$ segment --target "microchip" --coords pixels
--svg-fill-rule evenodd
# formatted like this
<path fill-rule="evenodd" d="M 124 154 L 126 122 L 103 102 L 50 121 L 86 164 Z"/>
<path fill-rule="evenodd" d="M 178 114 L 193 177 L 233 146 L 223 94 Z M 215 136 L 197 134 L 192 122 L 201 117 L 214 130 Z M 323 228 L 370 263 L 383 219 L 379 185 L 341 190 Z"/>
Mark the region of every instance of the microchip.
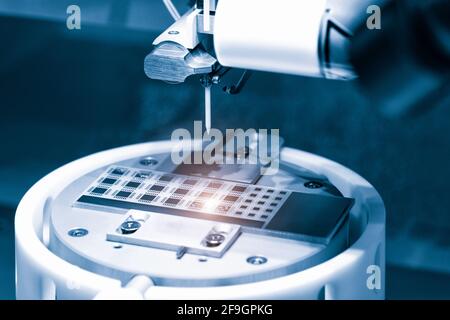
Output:
<path fill-rule="evenodd" d="M 225 197 L 224 196 L 224 200 L 230 202 L 234 202 L 238 200 L 240 198 L 237 196 L 229 195 Z"/>
<path fill-rule="evenodd" d="M 261 191 L 262 189 L 258 187 L 258 188 L 253 189 L 256 191 Z"/>
<path fill-rule="evenodd" d="M 231 207 L 230 206 L 225 204 L 223 204 L 219 205 L 216 209 L 216 211 L 218 211 L 222 213 L 225 213 L 229 211 Z"/>
<path fill-rule="evenodd" d="M 263 195 L 262 197 L 263 199 L 267 199 L 270 197 L 267 195 Z"/>
<path fill-rule="evenodd" d="M 150 177 L 151 175 L 151 173 L 147 172 L 139 172 L 135 174 L 135 178 L 141 179 L 145 179 Z"/>
<path fill-rule="evenodd" d="M 159 180 L 160 181 L 164 182 L 168 182 L 172 181 L 174 177 L 169 175 L 164 175 L 160 177 Z"/>
<path fill-rule="evenodd" d="M 255 214 L 253 213 L 249 213 L 248 216 L 251 217 L 255 217 Z"/>
<path fill-rule="evenodd" d="M 197 180 L 193 179 L 186 179 L 183 183 L 183 184 L 188 185 L 195 185 L 197 182 Z"/>
<path fill-rule="evenodd" d="M 207 187 L 209 188 L 216 189 L 220 188 L 222 185 L 222 183 L 214 182 L 210 182 Z"/>
<path fill-rule="evenodd" d="M 101 195 L 105 193 L 108 189 L 99 187 L 95 188 L 90 192 Z"/>
<path fill-rule="evenodd" d="M 243 209 L 247 209 L 249 207 L 245 205 L 243 205 L 239 208 Z"/>
<path fill-rule="evenodd" d="M 143 201 L 147 201 L 149 202 L 155 199 L 156 197 L 157 196 L 146 194 L 144 195 L 139 199 Z"/>
<path fill-rule="evenodd" d="M 253 201 L 250 199 L 246 199 L 245 201 L 246 203 L 250 203 Z"/>
<path fill-rule="evenodd" d="M 165 204 L 173 205 L 177 205 L 181 200 L 180 199 L 172 198 L 168 198 L 165 202 Z"/>
<path fill-rule="evenodd" d="M 285 191 L 280 191 L 281 196 L 282 195 L 286 195 L 288 193 Z"/>
<path fill-rule="evenodd" d="M 273 207 L 277 206 L 277 203 L 272 203 L 269 205 Z"/>
<path fill-rule="evenodd" d="M 108 178 L 104 178 L 101 182 L 102 184 L 106 184 L 110 185 L 114 184 L 117 180 L 118 179 Z"/>
<path fill-rule="evenodd" d="M 205 192 L 201 192 L 199 196 L 202 197 L 208 198 L 212 196 L 213 194 L 214 193 Z"/>
<path fill-rule="evenodd" d="M 148 190 L 155 191 L 162 191 L 164 188 L 164 186 L 158 185 L 154 185 Z"/>
<path fill-rule="evenodd" d="M 238 211 L 234 213 L 237 215 L 242 215 L 243 212 L 242 211 Z"/>
<path fill-rule="evenodd" d="M 279 201 L 283 199 L 280 197 L 275 197 L 275 200 Z"/>
<path fill-rule="evenodd" d="M 273 209 L 266 209 L 265 211 L 269 213 L 273 212 Z"/>
<path fill-rule="evenodd" d="M 253 193 L 249 195 L 251 196 L 249 197 L 256 197 L 258 195 L 254 193 Z"/>
<path fill-rule="evenodd" d="M 181 195 L 185 195 L 190 191 L 187 189 L 180 188 L 176 189 L 174 193 L 177 194 Z"/>
<path fill-rule="evenodd" d="M 262 220 L 263 219 L 267 219 L 268 217 L 268 215 L 261 215 Z"/>
<path fill-rule="evenodd" d="M 253 210 L 258 211 L 261 209 L 258 207 L 254 207 Z"/>
<path fill-rule="evenodd" d="M 203 202 L 197 201 L 195 201 L 191 203 L 190 207 L 195 209 L 199 209 L 203 208 Z"/>
<path fill-rule="evenodd" d="M 131 181 L 129 182 L 124 186 L 131 188 L 136 188 L 140 186 L 142 184 L 139 182 L 135 182 Z"/>
<path fill-rule="evenodd" d="M 132 192 L 126 191 L 119 191 L 116 195 L 116 197 L 127 198 L 131 195 Z"/>
<path fill-rule="evenodd" d="M 299 192 L 292 192 L 283 205 L 266 227 L 269 230 L 292 233 L 316 238 L 319 242 L 327 243 L 338 229 L 341 223 L 344 223 L 344 219 L 348 214 L 349 210 L 353 204 L 353 199 L 338 197 L 323 196 Z"/>
<path fill-rule="evenodd" d="M 266 203 L 263 201 L 258 201 L 257 204 L 259 205 L 263 205 Z"/>
<path fill-rule="evenodd" d="M 118 175 L 123 175 L 126 171 L 126 170 L 121 168 L 118 168 L 114 169 L 111 173 L 111 174 Z"/>
<path fill-rule="evenodd" d="M 269 189 L 268 191 L 267 189 L 267 193 L 274 193 L 274 190 L 273 189 Z"/>
<path fill-rule="evenodd" d="M 247 188 L 248 187 L 242 186 L 234 186 L 232 189 L 232 191 L 237 192 L 244 192 Z"/>

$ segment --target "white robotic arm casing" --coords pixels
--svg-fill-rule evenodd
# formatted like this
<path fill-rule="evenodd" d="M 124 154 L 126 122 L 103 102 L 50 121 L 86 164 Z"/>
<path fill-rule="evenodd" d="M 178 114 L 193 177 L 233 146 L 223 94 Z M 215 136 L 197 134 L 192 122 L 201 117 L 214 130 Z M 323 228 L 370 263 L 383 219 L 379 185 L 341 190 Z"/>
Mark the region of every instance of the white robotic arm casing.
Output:
<path fill-rule="evenodd" d="M 203 8 L 194 7 L 161 34 L 153 43 L 157 47 L 145 58 L 144 69 L 148 77 L 172 83 L 182 83 L 188 76 L 210 74 L 211 78 L 219 74 L 216 61 L 223 67 L 244 69 L 332 79 L 349 80 L 354 79 L 356 75 L 349 61 L 349 48 L 352 35 L 352 17 L 356 15 L 346 1 L 340 2 L 329 0 L 221 0 L 209 15 L 205 13 Z M 342 15 L 343 8 L 348 8 L 351 13 L 348 18 Z"/>
<path fill-rule="evenodd" d="M 239 68 L 300 75 L 321 76 L 318 47 L 323 16 L 326 11 L 326 0 L 279 0 L 275 1 L 269 0 L 227 0 L 218 2 L 214 25 L 214 45 L 217 58 L 221 65 Z"/>

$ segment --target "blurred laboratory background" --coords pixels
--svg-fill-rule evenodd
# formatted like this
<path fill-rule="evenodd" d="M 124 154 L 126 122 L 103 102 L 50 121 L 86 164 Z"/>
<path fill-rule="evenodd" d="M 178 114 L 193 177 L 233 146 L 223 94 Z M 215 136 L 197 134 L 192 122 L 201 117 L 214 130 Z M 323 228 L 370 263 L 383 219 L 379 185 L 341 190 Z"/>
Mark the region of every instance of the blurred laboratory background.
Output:
<path fill-rule="evenodd" d="M 150 50 L 153 39 L 172 22 L 161 1 L 145 0 L 77 0 L 82 16 L 81 30 L 68 30 L 66 26 L 66 8 L 74 1 L 0 0 L 0 133 L 1 137 L 0 178 L 0 299 L 14 299 L 14 214 L 21 197 L 37 180 L 63 164 L 98 151 L 139 142 L 168 139 L 174 128 L 193 128 L 193 121 L 204 119 L 203 92 L 196 78 L 182 85 L 171 85 L 148 79 L 143 72 L 143 60 Z M 450 175 L 450 102 L 414 116 L 404 117 L 386 117 L 362 91 L 356 82 L 344 82 L 256 72 L 239 95 L 226 95 L 218 88 L 214 88 L 212 126 L 219 128 L 279 128 L 286 145 L 321 155 L 339 162 L 360 174 L 376 187 L 384 200 L 387 210 L 387 262 L 386 289 L 388 299 L 450 299 L 450 198 L 448 194 Z"/>

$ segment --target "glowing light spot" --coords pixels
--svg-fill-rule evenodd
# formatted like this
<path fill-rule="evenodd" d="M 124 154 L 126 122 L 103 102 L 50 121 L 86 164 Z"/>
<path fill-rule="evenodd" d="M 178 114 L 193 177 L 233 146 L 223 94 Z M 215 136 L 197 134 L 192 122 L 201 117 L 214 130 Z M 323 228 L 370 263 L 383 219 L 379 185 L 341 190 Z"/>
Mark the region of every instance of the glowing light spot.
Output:
<path fill-rule="evenodd" d="M 205 201 L 205 204 L 204 208 L 205 210 L 210 212 L 214 211 L 214 210 L 218 205 L 219 201 L 216 199 L 209 199 Z"/>

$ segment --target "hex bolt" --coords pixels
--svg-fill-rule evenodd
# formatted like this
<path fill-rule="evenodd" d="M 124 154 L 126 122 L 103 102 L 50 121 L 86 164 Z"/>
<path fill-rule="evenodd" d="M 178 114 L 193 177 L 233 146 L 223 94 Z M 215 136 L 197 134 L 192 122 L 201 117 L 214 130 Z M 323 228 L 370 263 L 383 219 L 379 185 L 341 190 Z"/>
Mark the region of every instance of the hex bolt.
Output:
<path fill-rule="evenodd" d="M 209 233 L 205 238 L 205 240 L 204 240 L 207 247 L 216 247 L 222 244 L 225 240 L 225 236 L 219 233 Z"/>
<path fill-rule="evenodd" d="M 254 265 L 260 265 L 264 264 L 269 260 L 265 257 L 261 256 L 250 256 L 252 257 L 248 257 L 246 261 L 247 261 L 247 263 Z"/>
<path fill-rule="evenodd" d="M 140 160 L 140 164 L 146 166 L 152 166 L 157 164 L 158 162 L 157 160 L 152 157 L 146 157 Z"/>
<path fill-rule="evenodd" d="M 72 237 L 82 237 L 87 235 L 88 234 L 88 230 L 83 228 L 75 228 L 68 231 L 68 235 Z"/>
<path fill-rule="evenodd" d="M 309 189 L 318 189 L 323 187 L 323 184 L 321 182 L 315 181 L 309 181 L 304 183 L 304 186 Z"/>
<path fill-rule="evenodd" d="M 141 227 L 141 223 L 137 221 L 131 220 L 127 221 L 126 221 L 121 224 L 120 229 L 123 235 L 124 234 L 131 234 L 135 232 Z"/>

